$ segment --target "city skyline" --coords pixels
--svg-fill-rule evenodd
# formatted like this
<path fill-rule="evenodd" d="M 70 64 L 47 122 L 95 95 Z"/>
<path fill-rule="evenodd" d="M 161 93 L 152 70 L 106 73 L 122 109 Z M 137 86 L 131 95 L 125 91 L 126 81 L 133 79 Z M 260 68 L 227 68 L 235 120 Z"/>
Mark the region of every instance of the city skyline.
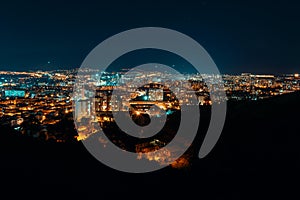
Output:
<path fill-rule="evenodd" d="M 20 73 L 18 74 L 26 73 L 45 72 L 51 72 L 58 71 L 56 72 L 63 71 L 76 71 L 80 68 L 78 67 L 74 67 L 66 68 L 63 67 L 59 68 L 53 68 L 48 69 L 38 68 L 30 68 L 25 70 L 19 69 L 21 70 L 14 70 L 16 69 L 10 70 L 1 70 L 0 68 L 0 74 L 7 73 Z M 300 70 L 296 70 L 294 71 L 293 71 L 285 73 L 281 73 L 272 71 L 268 71 L 264 73 L 257 73 L 250 71 L 245 71 L 230 73 L 220 73 L 223 75 L 242 75 L 240 74 L 248 73 L 254 75 L 272 75 L 276 76 L 285 75 L 295 75 L 299 74 Z M 119 70 L 113 71 L 111 70 L 105 72 L 109 73 L 126 73 L 131 68 L 125 68 Z M 186 72 L 182 74 L 199 74 L 199 72 Z M 174 68 L 174 65 L 171 67 Z"/>
<path fill-rule="evenodd" d="M 300 91 L 300 79 L 299 74 L 289 74 L 277 76 L 269 74 L 263 75 L 257 75 L 249 73 L 243 73 L 238 75 L 194 74 L 175 75 L 171 73 L 156 71 L 147 71 L 137 70 L 133 73 L 119 72 L 103 72 L 92 69 L 84 69 L 77 74 L 78 70 L 64 70 L 17 72 L 0 71 L 0 126 L 11 128 L 15 133 L 25 137 L 33 138 L 40 141 L 56 143 L 74 143 L 90 141 L 93 137 L 99 136 L 99 147 L 106 149 L 108 139 L 121 149 L 137 153 L 136 160 L 144 159 L 154 161 L 159 165 L 166 165 L 170 159 L 174 159 L 178 149 L 167 148 L 162 152 L 154 152 L 167 144 L 176 132 L 173 128 L 180 118 L 181 113 L 195 106 L 206 112 L 204 116 L 208 117 L 211 109 L 215 106 L 229 102 L 257 102 L 279 96 Z M 168 120 L 167 126 L 154 136 L 137 140 L 118 129 L 115 113 L 133 121 L 140 126 L 144 126 L 150 123 L 152 119 L 163 120 L 165 116 Z M 191 166 L 192 153 L 188 152 L 175 162 L 169 163 L 172 168 L 185 168 Z M 104 136 L 99 127 L 103 129 L 108 138 Z M 118 91 L 117 95 L 113 95 L 113 91 Z M 142 136 L 144 131 L 136 133 Z M 219 95 L 224 91 L 226 96 Z M 224 81 L 219 81 L 220 75 Z M 162 85 L 161 80 L 166 80 Z M 184 138 L 180 142 L 185 143 Z M 218 94 L 214 96 L 210 94 Z"/>
<path fill-rule="evenodd" d="M 15 72 L 26 72 L 43 71 L 68 70 L 78 69 L 81 66 L 51 66 L 47 64 L 39 66 L 34 66 L 36 67 L 30 66 L 32 67 L 28 66 L 23 68 L 17 68 L 14 66 L 0 66 L 0 71 Z M 297 67 L 294 68 L 289 70 L 287 70 L 284 72 L 277 71 L 271 70 L 245 70 L 242 68 L 239 69 L 239 70 L 228 72 L 230 71 L 224 71 L 226 72 L 220 70 L 221 74 L 239 74 L 243 73 L 262 74 L 272 74 L 276 75 L 285 74 L 295 74 L 300 73 L 300 69 Z M 109 71 L 112 72 L 117 72 L 120 70 L 116 70 L 114 71 Z M 175 65 L 173 64 L 174 65 L 170 65 L 173 69 Z M 185 73 L 190 73 L 192 74 L 194 72 L 187 72 Z M 179 68 L 185 67 L 181 65 Z M 222 69 L 221 66 L 220 69 Z"/>

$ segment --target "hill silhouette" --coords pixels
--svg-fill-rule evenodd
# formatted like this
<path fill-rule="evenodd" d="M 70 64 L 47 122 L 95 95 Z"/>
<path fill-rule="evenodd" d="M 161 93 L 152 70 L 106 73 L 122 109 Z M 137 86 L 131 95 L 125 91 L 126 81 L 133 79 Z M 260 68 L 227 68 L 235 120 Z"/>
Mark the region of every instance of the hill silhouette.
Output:
<path fill-rule="evenodd" d="M 290 195 L 296 194 L 296 182 L 299 175 L 300 165 L 300 138 L 299 133 L 300 93 L 296 92 L 264 100 L 247 102 L 228 102 L 228 111 L 225 126 L 220 139 L 213 151 L 204 159 L 194 158 L 190 168 L 177 170 L 169 167 L 155 172 L 143 174 L 130 174 L 116 171 L 100 163 L 90 155 L 81 143 L 52 143 L 40 141 L 19 135 L 8 127 L 1 127 L 0 141 L 1 171 L 1 184 L 10 189 L 21 189 L 35 193 L 42 191 L 48 193 L 65 192 L 69 195 L 100 196 L 105 193 L 113 196 L 117 192 L 132 194 L 136 192 L 142 192 L 145 196 L 148 193 L 183 194 L 187 195 L 223 199 L 248 199 L 266 197 L 277 197 L 281 195 L 285 198 Z"/>

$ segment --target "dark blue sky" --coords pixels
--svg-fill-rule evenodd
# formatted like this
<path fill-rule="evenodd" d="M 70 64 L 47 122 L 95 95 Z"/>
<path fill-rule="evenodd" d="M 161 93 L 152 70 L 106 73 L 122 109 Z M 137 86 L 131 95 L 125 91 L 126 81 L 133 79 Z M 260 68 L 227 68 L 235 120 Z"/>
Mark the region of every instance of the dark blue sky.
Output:
<path fill-rule="evenodd" d="M 170 28 L 184 33 L 195 39 L 207 50 L 223 73 L 251 72 L 256 73 L 292 73 L 300 71 L 300 4 L 295 1 L 267 1 L 261 2 L 257 0 L 248 1 L 171 1 L 167 0 L 162 2 L 145 0 L 143 1 L 87 1 L 71 1 L 67 2 L 53 1 L 44 2 L 32 1 L 9 1 L 5 3 L 0 3 L 0 70 L 8 70 L 49 69 L 78 67 L 86 56 L 95 46 L 108 37 L 115 34 L 128 29 L 147 26 L 154 26 Z"/>

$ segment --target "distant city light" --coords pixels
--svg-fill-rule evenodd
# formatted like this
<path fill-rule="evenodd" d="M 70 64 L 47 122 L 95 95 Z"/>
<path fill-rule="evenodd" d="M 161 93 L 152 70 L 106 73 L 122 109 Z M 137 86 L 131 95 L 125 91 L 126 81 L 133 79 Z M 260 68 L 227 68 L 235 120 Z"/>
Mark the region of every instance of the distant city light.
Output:
<path fill-rule="evenodd" d="M 143 96 L 143 100 L 148 100 L 148 96 Z"/>
<path fill-rule="evenodd" d="M 119 84 L 118 80 L 123 76 L 123 72 L 103 72 L 97 71 L 95 76 L 86 76 L 82 85 L 87 85 L 85 94 L 76 94 L 76 91 L 72 91 L 75 81 L 77 70 L 54 70 L 52 71 L 10 72 L 6 71 L 0 71 L 0 101 L 2 105 L 0 115 L 8 118 L 15 117 L 17 123 L 13 123 L 15 130 L 26 133 L 28 131 L 33 134 L 32 130 L 26 130 L 16 126 L 22 126 L 32 119 L 36 119 L 39 123 L 41 130 L 47 131 L 46 126 L 59 124 L 68 115 L 67 119 L 81 121 L 90 120 L 91 127 L 87 127 L 83 126 L 79 128 L 78 137 L 71 137 L 80 140 L 86 139 L 95 132 L 88 130 L 94 127 L 92 124 L 97 123 L 103 124 L 114 122 L 114 118 L 109 114 L 114 110 L 128 112 L 128 108 L 133 108 L 133 114 L 140 120 L 144 120 L 141 115 L 146 113 L 150 116 L 162 117 L 164 113 L 169 116 L 178 111 L 182 108 L 182 104 L 190 105 L 197 104 L 200 106 L 207 106 L 229 100 L 236 101 L 259 101 L 259 100 L 293 92 L 300 91 L 300 77 L 298 73 L 292 74 L 277 75 L 263 74 L 257 75 L 249 73 L 243 73 L 239 75 L 224 74 L 222 83 L 216 82 L 216 76 L 209 74 L 187 74 L 182 78 L 174 77 L 174 75 L 165 73 L 158 74 L 152 73 L 141 73 L 133 77 L 129 77 L 128 84 L 123 82 Z M 169 78 L 171 76 L 173 81 L 168 85 L 173 85 L 179 98 L 169 89 L 163 85 L 159 84 L 164 78 Z M 211 100 L 210 95 L 212 91 L 216 93 L 222 88 L 225 88 L 227 96 L 226 99 L 216 98 Z M 116 99 L 112 99 L 112 94 L 116 87 L 125 92 L 121 95 Z M 93 105 L 96 110 L 97 117 L 88 120 L 89 115 L 92 111 Z M 151 78 L 152 83 L 147 84 L 143 79 L 148 76 L 160 78 Z M 72 115 L 74 110 L 73 103 L 77 101 L 80 105 L 75 108 L 78 114 Z M 212 90 L 208 88 L 204 80 L 214 83 Z M 49 132 L 49 136 L 56 138 L 56 141 L 66 141 Z M 190 96 L 196 94 L 198 102 L 190 101 Z M 137 79 L 142 81 L 138 84 L 132 84 L 131 79 Z M 150 110 L 153 105 L 157 107 L 158 111 Z M 93 95 L 94 86 L 96 86 L 96 95 Z M 179 90 L 177 86 L 180 86 L 185 89 Z M 184 84 L 185 80 L 189 80 L 188 84 Z M 129 92 L 129 97 L 124 94 Z"/>

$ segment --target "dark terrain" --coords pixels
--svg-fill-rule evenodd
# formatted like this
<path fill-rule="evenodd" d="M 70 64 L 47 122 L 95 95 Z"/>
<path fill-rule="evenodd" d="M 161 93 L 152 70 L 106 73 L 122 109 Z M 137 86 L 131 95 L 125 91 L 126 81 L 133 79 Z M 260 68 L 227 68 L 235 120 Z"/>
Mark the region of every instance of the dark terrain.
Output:
<path fill-rule="evenodd" d="M 8 128 L 2 127 L 0 136 L 1 176 L 1 192 L 8 192 L 13 196 L 33 195 L 41 198 L 53 196 L 58 198 L 62 194 L 66 197 L 94 197 L 102 200 L 104 192 L 114 198 L 118 192 L 137 198 L 149 197 L 154 198 L 165 196 L 193 196 L 201 199 L 234 199 L 289 198 L 297 194 L 297 189 L 299 185 L 300 155 L 299 117 L 300 113 L 300 92 L 254 102 L 228 102 L 227 118 L 223 132 L 219 141 L 211 153 L 203 159 L 194 158 L 189 168 L 183 169 L 175 169 L 168 167 L 155 172 L 143 174 L 130 174 L 116 171 L 102 164 L 91 156 L 81 143 L 54 143 L 44 142 L 15 134 Z"/>

